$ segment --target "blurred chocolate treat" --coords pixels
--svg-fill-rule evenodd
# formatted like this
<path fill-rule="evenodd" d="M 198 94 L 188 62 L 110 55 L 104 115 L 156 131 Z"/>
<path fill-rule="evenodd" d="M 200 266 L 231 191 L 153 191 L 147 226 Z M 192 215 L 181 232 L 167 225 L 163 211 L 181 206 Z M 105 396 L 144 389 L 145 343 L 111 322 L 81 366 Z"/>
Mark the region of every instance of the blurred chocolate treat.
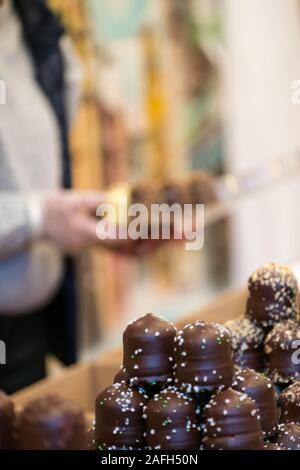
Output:
<path fill-rule="evenodd" d="M 187 204 L 189 201 L 187 191 L 187 186 L 185 180 L 168 180 L 170 181 L 163 182 L 160 189 L 160 195 L 161 203 L 164 203 L 170 206 L 174 204 L 181 204 L 179 205 Z"/>
<path fill-rule="evenodd" d="M 264 331 L 260 326 L 256 325 L 250 320 L 247 318 L 241 318 L 233 320 L 227 321 L 225 325 L 229 332 L 233 351 L 233 362 L 241 367 L 248 367 L 261 372 L 264 368 L 264 339 L 265 335 Z"/>
<path fill-rule="evenodd" d="M 175 358 L 174 353 L 176 330 L 174 326 L 166 320 L 151 313 L 149 313 L 144 316 L 130 323 L 125 330 L 123 336 L 123 361 L 124 371 L 127 375 L 129 379 L 129 383 L 134 386 L 143 386 L 149 395 L 159 392 L 162 388 L 173 383 Z"/>
<path fill-rule="evenodd" d="M 295 342 L 300 340 L 300 326 L 298 322 L 291 320 L 284 321 L 286 322 L 276 324 L 266 337 L 265 342 L 266 364 L 267 362 L 266 374 L 272 379 L 274 383 L 289 384 L 300 378 L 300 364 L 297 356 L 297 349 L 295 349 Z"/>
<path fill-rule="evenodd" d="M 83 412 L 78 406 L 55 395 L 51 395 L 33 400 L 27 404 L 21 413 L 19 424 L 19 450 L 84 450 L 87 446 L 86 423 L 85 417 Z"/>
<path fill-rule="evenodd" d="M 192 398 L 188 397 L 181 393 L 175 387 L 171 387 L 164 390 L 159 394 L 154 396 L 144 407 L 144 417 L 146 421 L 146 448 L 152 450 L 196 450 L 200 448 L 201 438 L 199 418 L 200 409 Z"/>
<path fill-rule="evenodd" d="M 280 420 L 283 423 L 290 422 L 294 422 L 300 426 L 300 381 L 297 381 L 284 390 L 281 394 L 279 398 Z"/>
<path fill-rule="evenodd" d="M 4 392 L 0 391 L 0 450 L 11 450 L 15 447 L 16 443 L 16 428 L 15 430 L 16 420 L 14 406 L 12 401 Z"/>
<path fill-rule="evenodd" d="M 279 444 L 266 441 L 264 445 L 263 450 L 275 451 L 282 450 L 286 450 L 285 448 L 280 446 Z"/>
<path fill-rule="evenodd" d="M 222 325 L 215 323 L 207 323 L 203 321 L 196 321 L 195 323 L 186 325 L 183 330 L 179 331 L 176 341 L 176 347 L 177 351 L 175 383 L 182 392 L 197 394 L 204 392 L 212 392 L 223 387 L 231 386 L 233 374 L 233 367 L 231 345 L 228 330 Z"/>
<path fill-rule="evenodd" d="M 143 181 L 133 184 L 132 184 L 130 193 L 131 199 L 131 204 L 143 204 L 149 207 L 153 204 L 161 204 L 161 188 L 158 182 L 150 181 Z"/>
<path fill-rule="evenodd" d="M 188 176 L 187 183 L 187 189 L 189 196 L 189 202 L 193 204 L 205 204 L 209 203 L 216 202 L 217 198 L 215 187 L 215 178 L 207 173 L 198 171 Z"/>
<path fill-rule="evenodd" d="M 143 181 L 132 184 L 130 188 L 131 202 L 133 204 L 144 204 L 149 207 L 152 204 L 160 204 L 164 203 L 169 205 L 176 204 L 204 204 L 216 201 L 215 181 L 214 177 L 203 171 L 198 171 L 182 177 L 174 177 L 163 180 L 151 181 Z"/>
<path fill-rule="evenodd" d="M 248 282 L 248 297 L 246 311 L 246 316 L 258 324 L 266 328 L 270 328 L 277 323 L 289 319 L 296 319 L 298 316 L 298 310 L 297 299 L 298 285 L 296 277 L 288 267 L 271 263 L 260 268 L 251 275 Z"/>
<path fill-rule="evenodd" d="M 144 445 L 143 439 L 144 429 L 143 410 L 146 400 L 140 393 L 124 383 L 116 383 L 101 392 L 96 399 L 95 410 L 95 444 L 98 449 L 103 450 L 135 450 L 142 449 Z"/>
<path fill-rule="evenodd" d="M 232 389 L 245 393 L 254 400 L 258 409 L 261 418 L 260 422 L 264 437 L 269 438 L 276 434 L 278 427 L 277 407 L 275 393 L 275 387 L 271 380 L 264 375 L 259 373 L 248 368 L 236 372 L 234 375 Z"/>
<path fill-rule="evenodd" d="M 204 409 L 203 420 L 203 435 L 202 444 L 204 449 L 209 450 L 262 450 L 264 444 L 263 439 L 263 435 L 259 419 L 259 414 L 255 402 L 246 394 L 229 388 L 213 396 Z"/>
<path fill-rule="evenodd" d="M 292 422 L 287 423 L 283 423 L 279 425 L 279 431 L 275 439 L 275 441 L 278 445 L 286 450 L 300 450 L 300 426 Z"/>

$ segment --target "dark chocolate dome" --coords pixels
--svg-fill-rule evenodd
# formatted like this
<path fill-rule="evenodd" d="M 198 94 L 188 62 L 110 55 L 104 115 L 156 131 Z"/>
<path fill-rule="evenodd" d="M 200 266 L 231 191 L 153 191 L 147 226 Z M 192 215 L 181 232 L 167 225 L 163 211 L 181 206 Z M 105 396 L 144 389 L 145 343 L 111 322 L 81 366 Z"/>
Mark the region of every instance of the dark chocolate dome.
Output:
<path fill-rule="evenodd" d="M 144 404 L 146 400 L 140 393 L 124 383 L 116 383 L 100 393 L 96 400 L 96 405 L 95 440 L 96 446 L 102 450 L 107 449 L 107 450 L 122 449 L 126 450 L 143 448 L 143 444 L 144 422 L 142 417 Z"/>
<path fill-rule="evenodd" d="M 146 420 L 146 445 L 148 449 L 175 450 L 193 450 L 200 448 L 201 438 L 199 419 L 199 415 L 200 411 L 195 401 L 181 393 L 173 387 L 164 390 L 149 401 L 144 408 L 144 417 Z"/>
<path fill-rule="evenodd" d="M 234 363 L 242 367 L 247 367 L 259 371 L 263 370 L 264 366 L 264 340 L 265 334 L 263 328 L 255 324 L 249 318 L 238 318 L 240 319 L 231 320 L 225 323 L 225 325 L 229 332 L 233 351 L 233 357 Z"/>
<path fill-rule="evenodd" d="M 278 426 L 277 409 L 275 393 L 275 388 L 271 380 L 264 375 L 250 369 L 242 369 L 244 370 L 237 371 L 234 376 L 232 388 L 246 394 L 255 401 L 257 407 L 261 418 L 260 422 L 264 437 L 269 438 L 276 434 Z"/>
<path fill-rule="evenodd" d="M 255 402 L 248 395 L 229 388 L 213 396 L 204 409 L 203 422 L 203 441 L 202 439 L 203 448 L 209 450 L 261 450 L 263 447 L 263 436 L 260 424 L 258 411 Z"/>
<path fill-rule="evenodd" d="M 221 387 L 231 386 L 233 374 L 233 367 L 231 346 L 228 331 L 224 326 L 216 323 L 207 323 L 203 321 L 196 321 L 195 323 L 186 325 L 183 330 L 179 332 L 176 341 L 177 346 L 176 377 L 175 382 L 179 389 L 188 393 L 199 393 L 205 391 L 211 392 L 216 390 Z"/>
<path fill-rule="evenodd" d="M 300 381 L 297 381 L 284 390 L 281 394 L 279 398 L 280 416 L 280 421 L 284 423 L 289 422 L 294 422 L 300 425 Z"/>
<path fill-rule="evenodd" d="M 300 366 L 298 358 L 294 356 L 297 355 L 297 349 L 295 349 L 295 341 L 300 341 L 300 327 L 299 323 L 292 320 L 288 320 L 284 322 L 276 324 L 266 337 L 265 344 L 265 349 L 267 364 L 267 375 L 276 383 L 286 383 L 288 384 L 300 378 Z"/>
<path fill-rule="evenodd" d="M 252 320 L 265 327 L 271 327 L 278 322 L 290 319 L 296 319 L 298 314 L 297 309 L 297 297 L 298 285 L 296 277 L 288 267 L 272 263 L 264 266 L 255 271 L 250 277 L 248 283 L 248 297 L 246 311 L 246 315 Z"/>
<path fill-rule="evenodd" d="M 130 384 L 139 385 L 164 386 L 173 382 L 174 354 L 174 339 L 176 335 L 176 329 L 172 324 L 162 318 L 150 313 L 130 323 L 125 330 L 123 336 L 123 361 L 124 371 L 129 378 Z"/>
<path fill-rule="evenodd" d="M 50 395 L 32 401 L 27 404 L 21 414 L 19 426 L 19 448 L 22 450 L 76 450 L 85 449 L 87 444 L 86 423 L 83 411 L 77 405 L 63 399 L 58 396 Z"/>
<path fill-rule="evenodd" d="M 279 425 L 279 431 L 276 437 L 275 442 L 277 443 L 286 450 L 300 450 L 300 426 L 294 423 L 290 422 L 291 423 L 283 423 Z"/>
<path fill-rule="evenodd" d="M 14 406 L 12 401 L 4 392 L 0 391 L 0 450 L 12 450 L 15 444 L 15 415 Z"/>

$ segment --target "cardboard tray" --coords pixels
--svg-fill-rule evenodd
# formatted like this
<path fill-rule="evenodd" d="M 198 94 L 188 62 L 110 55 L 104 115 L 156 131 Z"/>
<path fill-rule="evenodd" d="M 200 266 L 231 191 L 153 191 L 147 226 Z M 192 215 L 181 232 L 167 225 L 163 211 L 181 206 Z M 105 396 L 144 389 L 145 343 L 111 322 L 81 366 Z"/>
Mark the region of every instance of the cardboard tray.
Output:
<path fill-rule="evenodd" d="M 45 379 L 13 395 L 12 397 L 17 407 L 22 407 L 29 401 L 36 398 L 50 394 L 57 394 L 66 399 L 71 400 L 79 405 L 88 413 L 92 413 L 94 409 L 94 404 L 96 396 L 106 387 L 112 384 L 115 375 L 119 368 L 122 361 L 122 349 L 110 351 L 102 355 L 91 362 L 78 364 L 65 369 L 57 376 Z M 208 321 L 212 321 L 223 323 L 228 320 L 236 318 L 245 312 L 246 291 L 239 291 L 224 294 L 218 297 L 216 301 L 200 311 L 192 313 L 177 323 L 177 327 L 181 328 L 186 324 L 200 319 Z"/>

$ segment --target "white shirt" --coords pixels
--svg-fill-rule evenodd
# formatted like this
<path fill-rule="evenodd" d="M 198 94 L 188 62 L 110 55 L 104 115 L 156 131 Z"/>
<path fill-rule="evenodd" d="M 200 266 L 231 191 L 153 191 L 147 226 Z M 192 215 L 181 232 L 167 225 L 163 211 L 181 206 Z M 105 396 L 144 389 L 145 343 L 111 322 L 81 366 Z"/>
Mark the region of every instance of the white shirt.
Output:
<path fill-rule="evenodd" d="M 39 201 L 40 193 L 57 189 L 61 183 L 61 153 L 59 131 L 55 116 L 49 103 L 35 80 L 33 65 L 23 40 L 20 22 L 9 1 L 0 8 L 0 79 L 5 85 L 6 104 L 0 104 L 0 315 L 30 313 L 44 304 L 52 297 L 60 282 L 62 274 L 62 266 L 61 255 L 56 247 L 50 243 L 37 241 L 36 236 L 41 220 Z M 77 66 L 77 62 L 73 60 L 69 42 L 63 40 L 62 49 L 68 56 L 68 69 L 66 78 L 71 84 L 70 90 L 75 91 L 80 75 Z M 75 94 L 72 98 L 73 108 Z"/>

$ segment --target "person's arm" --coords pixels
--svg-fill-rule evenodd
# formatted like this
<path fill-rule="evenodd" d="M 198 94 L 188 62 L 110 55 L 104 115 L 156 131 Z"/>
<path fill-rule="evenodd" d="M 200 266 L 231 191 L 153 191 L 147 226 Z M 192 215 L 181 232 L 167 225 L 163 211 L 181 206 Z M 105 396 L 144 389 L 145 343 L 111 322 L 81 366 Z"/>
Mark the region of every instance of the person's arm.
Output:
<path fill-rule="evenodd" d="M 29 195 L 24 195 L 20 192 L 8 191 L 0 191 L 0 259 L 4 259 L 13 255 L 24 249 L 36 236 L 41 226 L 41 210 L 39 205 L 33 196 Z"/>

